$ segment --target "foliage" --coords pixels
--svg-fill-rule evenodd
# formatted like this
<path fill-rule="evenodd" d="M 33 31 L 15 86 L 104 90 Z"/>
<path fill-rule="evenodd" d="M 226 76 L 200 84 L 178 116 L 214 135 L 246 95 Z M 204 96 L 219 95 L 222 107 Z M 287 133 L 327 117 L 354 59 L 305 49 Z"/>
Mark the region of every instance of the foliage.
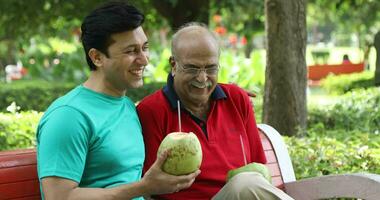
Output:
<path fill-rule="evenodd" d="M 349 131 L 343 130 L 336 130 L 330 131 L 314 129 L 309 132 L 307 136 L 302 138 L 294 137 L 284 137 L 292 160 L 297 179 L 306 178 L 324 175 L 353 172 L 367 172 L 380 174 L 380 168 L 378 167 L 380 164 L 380 136 L 356 130 Z"/>
<path fill-rule="evenodd" d="M 11 84 L 0 84 L 0 111 L 6 111 L 6 109 L 13 101 L 19 106 L 21 110 L 31 110 L 42 111 L 46 110 L 49 105 L 57 98 L 63 95 L 76 86 L 76 84 L 72 83 L 65 83 L 59 82 L 53 83 L 40 80 L 29 81 L 25 80 L 26 81 L 17 81 Z M 135 102 L 140 100 L 147 95 L 153 92 L 162 87 L 164 83 L 155 82 L 155 83 L 146 84 L 141 88 L 128 90 L 127 95 Z"/>
<path fill-rule="evenodd" d="M 128 89 L 127 94 L 128 97 L 131 98 L 132 101 L 137 102 L 144 98 L 146 96 L 162 88 L 166 83 L 164 82 L 154 82 L 145 84 L 144 85 L 142 88 Z"/>
<path fill-rule="evenodd" d="M 0 110 L 5 111 L 8 106 L 13 102 L 16 102 L 17 105 L 21 107 L 21 110 L 32 110 L 41 111 L 45 110 L 52 101 L 60 96 L 61 96 L 71 89 L 75 87 L 75 84 L 71 83 L 52 82 L 48 82 L 40 80 L 28 81 L 16 81 L 10 84 L 0 84 Z"/>
<path fill-rule="evenodd" d="M 214 14 L 219 14 L 223 16 L 222 25 L 226 26 L 227 30 L 236 33 L 241 34 L 245 36 L 250 40 L 255 33 L 259 33 L 264 31 L 264 23 L 265 19 L 264 12 L 264 1 L 260 0 L 250 0 L 248 4 L 246 0 L 225 0 L 223 1 L 215 1 L 211 3 L 211 9 Z"/>
<path fill-rule="evenodd" d="M 222 83 L 235 83 L 241 87 L 256 93 L 261 93 L 262 88 L 264 84 L 265 74 L 265 64 L 262 58 L 266 57 L 261 54 L 264 52 L 255 50 L 252 53 L 250 58 L 246 58 L 242 55 L 227 51 L 223 51 L 220 58 L 220 69 L 219 74 L 218 81 Z"/>
<path fill-rule="evenodd" d="M 166 82 L 167 77 L 169 72 L 170 72 L 171 67 L 169 63 L 169 58 L 171 54 L 170 50 L 168 48 L 164 48 L 162 52 L 151 52 L 150 55 L 150 63 L 146 68 L 144 72 L 144 81 L 145 83 L 158 82 Z"/>
<path fill-rule="evenodd" d="M 16 113 L 0 113 L 0 150 L 4 150 L 22 148 L 30 148 L 35 146 L 35 134 L 37 127 L 38 122 L 42 115 L 43 114 L 35 111 L 26 111 L 28 112 Z"/>
<path fill-rule="evenodd" d="M 71 41 L 67 41 L 56 38 L 51 38 L 45 39 L 38 37 L 31 39 L 30 43 L 24 43 L 21 47 L 23 51 L 19 52 L 17 55 L 18 59 L 23 63 L 24 67 L 28 70 L 28 74 L 27 78 L 38 78 L 50 81 L 62 81 L 79 82 L 83 81 L 89 72 L 85 58 L 84 52 L 77 38 Z"/>
<path fill-rule="evenodd" d="M 380 87 L 376 87 L 365 90 L 355 90 L 344 95 L 341 98 L 336 104 L 320 107 L 311 107 L 309 111 L 308 124 L 310 128 L 317 127 L 323 130 L 342 130 L 347 131 L 354 130 L 376 134 L 380 134 Z"/>
<path fill-rule="evenodd" d="M 323 0 L 310 0 L 308 6 L 308 22 L 309 27 L 313 27 L 317 26 L 320 28 L 329 29 L 326 31 L 351 37 L 348 33 L 354 33 L 358 34 L 360 47 L 365 47 L 366 42 L 373 40 L 373 36 L 380 28 L 380 14 L 378 11 L 380 7 L 380 1 L 372 0 L 333 0 L 329 1 Z M 339 39 L 339 37 L 335 37 L 335 39 Z"/>
<path fill-rule="evenodd" d="M 340 75 L 336 76 L 334 75 L 330 75 L 321 81 L 321 84 L 322 88 L 329 92 L 331 94 L 343 94 L 353 90 L 353 89 L 374 87 L 374 83 L 373 79 L 375 74 L 371 71 L 367 71 L 360 73 L 356 73 L 344 75 Z"/>

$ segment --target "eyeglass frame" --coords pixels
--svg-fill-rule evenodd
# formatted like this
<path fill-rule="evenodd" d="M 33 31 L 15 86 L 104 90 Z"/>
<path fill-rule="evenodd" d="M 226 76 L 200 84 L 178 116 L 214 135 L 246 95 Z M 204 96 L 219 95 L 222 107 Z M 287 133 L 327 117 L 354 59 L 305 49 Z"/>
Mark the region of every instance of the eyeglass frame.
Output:
<path fill-rule="evenodd" d="M 182 70 L 184 72 L 187 74 L 195 76 L 198 76 L 202 70 L 203 71 L 204 71 L 206 75 L 211 76 L 217 76 L 218 74 L 219 69 L 220 67 L 218 63 L 216 66 L 215 66 L 207 68 L 206 66 L 204 67 L 199 67 L 195 65 L 193 65 L 197 67 L 191 67 L 185 68 L 183 65 L 179 64 L 178 60 L 174 59 L 175 62 L 177 66 L 179 66 Z M 214 73 L 210 73 L 206 70 L 215 70 L 215 72 Z M 195 71 L 190 71 L 193 70 Z"/>

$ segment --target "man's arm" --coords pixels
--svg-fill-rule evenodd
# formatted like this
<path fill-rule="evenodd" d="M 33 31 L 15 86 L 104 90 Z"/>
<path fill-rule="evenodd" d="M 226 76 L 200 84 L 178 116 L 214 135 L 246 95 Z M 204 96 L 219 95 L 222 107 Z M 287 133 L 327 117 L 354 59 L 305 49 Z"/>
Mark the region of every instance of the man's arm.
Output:
<path fill-rule="evenodd" d="M 171 193 L 190 187 L 193 182 L 194 182 L 195 178 L 200 172 L 199 170 L 191 174 L 182 176 L 176 176 L 170 175 L 162 171 L 161 167 L 169 152 L 165 152 L 159 156 L 153 165 L 146 173 L 142 180 L 134 183 L 122 185 L 114 188 L 83 188 L 79 187 L 77 182 L 67 179 L 56 177 L 47 177 L 42 179 L 42 189 L 45 196 L 45 200 L 104 200 L 131 199 L 135 197 L 159 194 Z"/>

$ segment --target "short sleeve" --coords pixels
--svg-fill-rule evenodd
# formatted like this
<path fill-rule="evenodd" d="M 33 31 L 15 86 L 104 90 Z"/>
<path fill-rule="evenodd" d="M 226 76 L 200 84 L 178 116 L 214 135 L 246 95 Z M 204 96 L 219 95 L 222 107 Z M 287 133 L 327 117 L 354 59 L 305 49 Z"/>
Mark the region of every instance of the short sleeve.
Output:
<path fill-rule="evenodd" d="M 72 180 L 78 183 L 80 182 L 85 166 L 87 154 L 89 148 L 90 134 L 90 128 L 89 123 L 84 114 L 83 114 L 74 108 L 68 106 L 64 106 L 55 109 L 41 119 L 37 132 L 37 150 L 38 172 L 39 179 L 50 176 L 55 176 Z"/>

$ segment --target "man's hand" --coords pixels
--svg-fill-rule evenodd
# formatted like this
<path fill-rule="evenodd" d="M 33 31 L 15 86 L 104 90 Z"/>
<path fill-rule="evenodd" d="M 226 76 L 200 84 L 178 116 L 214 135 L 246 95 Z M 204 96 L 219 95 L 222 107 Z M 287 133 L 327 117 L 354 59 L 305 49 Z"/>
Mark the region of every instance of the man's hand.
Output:
<path fill-rule="evenodd" d="M 127 199 L 131 199 L 135 197 L 171 193 L 190 187 L 196 177 L 200 174 L 200 170 L 197 171 L 188 175 L 176 176 L 168 174 L 162 171 L 161 168 L 168 155 L 169 152 L 165 152 L 161 155 L 159 155 L 157 159 L 150 169 L 146 173 L 142 180 L 134 183 L 121 185 L 117 187 L 109 188 L 82 188 L 78 187 L 78 183 L 68 179 L 57 177 L 47 177 L 42 179 L 42 187 L 44 194 L 45 200 L 96 200 L 121 199 L 119 200 Z"/>
<path fill-rule="evenodd" d="M 168 174 L 162 171 L 162 166 L 167 157 L 170 152 L 166 151 L 159 155 L 154 163 L 151 167 L 145 174 L 141 181 L 143 182 L 146 187 L 148 194 L 152 195 L 159 194 L 163 194 L 177 192 L 180 190 L 190 187 L 194 181 L 196 177 L 200 174 L 200 169 L 188 175 L 176 176 Z"/>

